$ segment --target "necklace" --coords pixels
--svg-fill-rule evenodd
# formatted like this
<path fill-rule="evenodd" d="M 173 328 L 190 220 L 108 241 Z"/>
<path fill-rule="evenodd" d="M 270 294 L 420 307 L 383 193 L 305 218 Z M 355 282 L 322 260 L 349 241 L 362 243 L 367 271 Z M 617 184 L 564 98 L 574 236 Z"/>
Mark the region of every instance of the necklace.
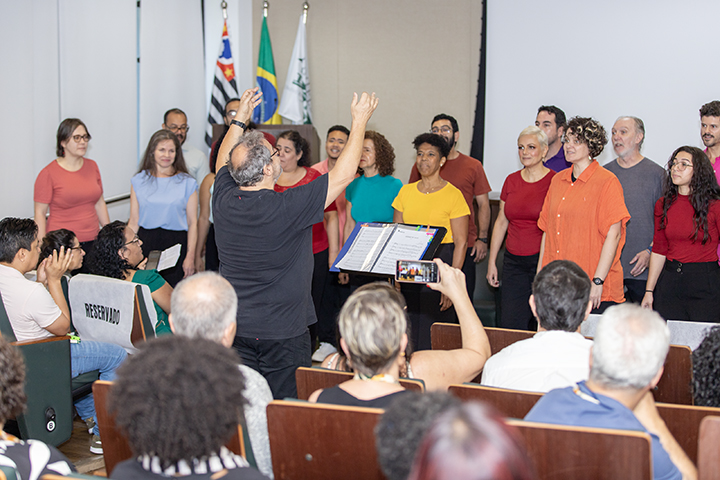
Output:
<path fill-rule="evenodd" d="M 431 193 L 444 187 L 444 184 L 436 185 L 438 186 L 429 187 L 425 187 L 425 185 L 423 182 L 423 186 L 425 190 L 428 190 L 424 192 L 421 192 L 427 195 Z"/>
<path fill-rule="evenodd" d="M 392 384 L 396 384 L 400 382 L 396 379 L 391 375 L 387 374 L 377 374 L 371 377 L 359 373 L 355 373 L 354 378 L 355 380 L 370 381 L 377 381 Z"/>

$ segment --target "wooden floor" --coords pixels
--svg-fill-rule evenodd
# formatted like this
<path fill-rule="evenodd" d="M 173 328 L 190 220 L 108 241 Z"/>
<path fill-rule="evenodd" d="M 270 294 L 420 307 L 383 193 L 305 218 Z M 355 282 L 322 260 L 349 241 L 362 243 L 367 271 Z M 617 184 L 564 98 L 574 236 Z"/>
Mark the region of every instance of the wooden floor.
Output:
<path fill-rule="evenodd" d="M 86 425 L 83 421 L 76 417 L 73 423 L 73 431 L 71 439 L 58 447 L 61 452 L 73 463 L 81 474 L 91 474 L 105 476 L 105 466 L 103 456 L 91 453 L 89 449 L 91 436 L 88 432 Z"/>

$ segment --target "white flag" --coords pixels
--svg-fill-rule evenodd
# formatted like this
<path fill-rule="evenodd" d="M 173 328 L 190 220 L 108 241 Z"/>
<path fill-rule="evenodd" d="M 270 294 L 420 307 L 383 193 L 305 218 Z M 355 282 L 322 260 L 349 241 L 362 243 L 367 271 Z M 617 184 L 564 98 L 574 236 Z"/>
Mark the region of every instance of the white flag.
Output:
<path fill-rule="evenodd" d="M 294 124 L 312 124 L 310 86 L 306 42 L 306 27 L 301 13 L 298 29 L 285 84 L 278 113 L 289 120 Z"/>

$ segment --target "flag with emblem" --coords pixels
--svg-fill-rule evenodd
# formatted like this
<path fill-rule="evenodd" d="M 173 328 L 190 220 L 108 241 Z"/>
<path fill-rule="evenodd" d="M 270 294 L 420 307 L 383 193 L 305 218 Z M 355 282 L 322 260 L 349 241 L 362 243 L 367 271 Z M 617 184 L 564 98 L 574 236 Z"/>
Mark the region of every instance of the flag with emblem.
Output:
<path fill-rule="evenodd" d="M 258 124 L 282 124 L 281 119 L 277 112 L 278 106 L 278 94 L 271 41 L 267 25 L 267 18 L 264 16 L 261 31 L 261 37 L 256 78 L 256 84 L 263 93 L 261 103 L 257 106 L 253 112 L 253 121 Z"/>
<path fill-rule="evenodd" d="M 213 124 L 224 124 L 224 108 L 226 103 L 232 98 L 238 98 L 238 94 L 234 68 L 226 20 L 223 26 L 222 36 L 219 55 L 216 64 L 215 73 L 208 114 L 208 122 L 206 128 L 205 142 L 210 148 L 212 145 L 212 140 Z"/>
<path fill-rule="evenodd" d="M 303 13 L 301 14 L 297 33 L 282 97 L 278 113 L 283 117 L 289 120 L 294 124 L 311 124 L 311 101 L 309 76 L 306 41 L 306 26 Z"/>

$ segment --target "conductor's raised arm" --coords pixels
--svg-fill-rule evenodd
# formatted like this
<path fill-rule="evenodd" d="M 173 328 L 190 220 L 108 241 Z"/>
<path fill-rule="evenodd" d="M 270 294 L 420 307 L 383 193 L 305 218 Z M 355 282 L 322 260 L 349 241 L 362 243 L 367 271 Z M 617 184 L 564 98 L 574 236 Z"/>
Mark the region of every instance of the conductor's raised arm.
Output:
<path fill-rule="evenodd" d="M 225 137 L 219 149 L 216 162 L 216 167 L 215 172 L 219 171 L 221 167 L 225 165 L 229 157 L 229 153 L 243 135 L 250 120 L 253 111 L 255 107 L 260 104 L 262 94 L 259 90 L 259 86 L 244 91 L 240 99 L 240 105 Z"/>

